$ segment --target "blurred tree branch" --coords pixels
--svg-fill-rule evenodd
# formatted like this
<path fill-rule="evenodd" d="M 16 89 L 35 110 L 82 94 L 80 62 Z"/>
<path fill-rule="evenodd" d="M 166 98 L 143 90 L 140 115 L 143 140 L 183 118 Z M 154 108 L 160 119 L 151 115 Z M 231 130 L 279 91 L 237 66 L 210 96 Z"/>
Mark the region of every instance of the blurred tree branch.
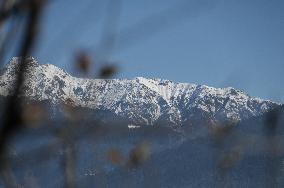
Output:
<path fill-rule="evenodd" d="M 18 97 L 22 85 L 24 81 L 24 76 L 26 68 L 26 59 L 30 53 L 35 42 L 38 30 L 38 27 L 40 16 L 42 9 L 43 1 L 37 0 L 32 0 L 26 1 L 22 0 L 24 1 L 19 1 L 13 6 L 7 10 L 1 13 L 0 19 L 0 23 L 2 22 L 14 13 L 27 8 L 27 15 L 25 29 L 23 37 L 23 41 L 20 47 L 19 51 L 19 55 L 21 58 L 19 65 L 19 69 L 16 75 L 14 86 L 14 90 L 12 95 L 7 102 L 5 112 L 4 118 L 4 122 L 0 134 L 0 153 L 1 157 L 3 157 L 8 139 L 10 139 L 14 132 L 21 128 L 21 108 L 19 104 L 21 104 L 20 100 Z M 3 162 L 2 160 L 0 164 L 2 166 Z"/>

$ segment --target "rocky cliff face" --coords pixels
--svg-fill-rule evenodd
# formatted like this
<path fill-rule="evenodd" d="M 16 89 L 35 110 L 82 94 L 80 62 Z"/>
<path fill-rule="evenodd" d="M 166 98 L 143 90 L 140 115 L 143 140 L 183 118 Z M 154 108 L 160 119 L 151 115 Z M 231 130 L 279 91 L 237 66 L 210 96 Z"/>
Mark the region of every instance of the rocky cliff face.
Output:
<path fill-rule="evenodd" d="M 203 85 L 199 85 L 186 83 L 176 83 L 169 80 L 157 79 L 150 79 L 139 77 L 132 79 L 85 79 L 73 77 L 61 69 L 51 64 L 42 65 L 32 58 L 28 58 L 28 69 L 26 73 L 26 79 L 22 89 L 21 95 L 35 100 L 50 100 L 53 104 L 63 103 L 67 103 L 73 106 L 81 107 L 98 110 L 106 110 L 115 114 L 119 117 L 123 118 L 134 124 L 140 124 L 153 125 L 157 123 L 168 123 L 172 125 L 179 126 L 202 120 L 208 122 L 237 122 L 251 117 L 260 115 L 278 106 L 279 104 L 266 100 L 251 97 L 242 91 L 231 88 L 215 88 Z M 19 63 L 19 58 L 13 58 L 7 66 L 1 71 L 0 80 L 0 95 L 7 96 L 11 94 L 16 71 Z"/>

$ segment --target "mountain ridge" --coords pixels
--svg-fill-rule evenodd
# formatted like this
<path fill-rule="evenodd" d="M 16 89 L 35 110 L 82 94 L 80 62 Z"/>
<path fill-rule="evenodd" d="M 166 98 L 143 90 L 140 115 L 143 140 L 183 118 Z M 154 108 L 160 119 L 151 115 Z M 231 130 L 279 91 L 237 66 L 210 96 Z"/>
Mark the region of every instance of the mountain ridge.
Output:
<path fill-rule="evenodd" d="M 196 121 L 203 120 L 207 122 L 237 122 L 252 117 L 260 115 L 280 105 L 279 103 L 252 97 L 241 91 L 231 87 L 223 88 L 217 88 L 201 85 L 186 83 L 177 83 L 169 80 L 161 79 L 150 79 L 142 77 L 137 77 L 133 79 L 91 79 L 77 78 L 72 76 L 63 70 L 51 64 L 40 65 L 34 58 L 27 58 L 28 67 L 26 73 L 25 82 L 23 86 L 21 95 L 36 100 L 49 100 L 56 104 L 59 103 L 67 103 L 73 106 L 84 107 L 94 109 L 108 110 L 119 116 L 126 118 L 133 124 L 141 124 L 152 125 L 158 122 L 168 123 L 172 125 L 180 125 L 191 124 Z M 0 80 L 0 95 L 7 96 L 11 94 L 13 87 L 13 82 L 19 61 L 19 58 L 13 58 L 7 66 L 1 71 Z"/>

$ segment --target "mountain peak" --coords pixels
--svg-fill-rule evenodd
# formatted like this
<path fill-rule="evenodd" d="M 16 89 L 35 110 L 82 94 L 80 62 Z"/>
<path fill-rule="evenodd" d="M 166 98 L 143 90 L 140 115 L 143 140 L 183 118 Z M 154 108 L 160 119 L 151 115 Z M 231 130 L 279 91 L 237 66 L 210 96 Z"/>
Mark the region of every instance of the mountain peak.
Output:
<path fill-rule="evenodd" d="M 5 66 L 8 68 L 16 68 L 14 67 L 18 66 L 22 59 L 22 57 L 13 57 L 10 62 Z M 37 60 L 35 58 L 31 57 L 27 57 L 25 60 L 25 64 L 26 63 L 30 66 L 39 66 L 39 64 Z"/>
<path fill-rule="evenodd" d="M 85 79 L 73 77 L 61 69 L 51 64 L 40 65 L 34 58 L 28 58 L 28 68 L 22 94 L 26 97 L 36 100 L 49 100 L 53 103 L 67 103 L 71 100 L 73 105 L 90 109 L 102 110 L 106 110 L 120 117 L 125 119 L 134 124 L 145 124 L 152 125 L 161 122 L 165 122 L 176 125 L 192 124 L 195 120 L 200 120 L 217 122 L 222 121 L 230 121 L 234 122 L 260 115 L 278 106 L 279 104 L 266 100 L 251 97 L 245 93 L 232 87 L 222 88 L 216 88 L 203 85 L 199 85 L 186 83 L 177 83 L 169 80 L 159 79 L 150 79 L 142 77 L 137 77 L 133 79 Z M 15 71 L 12 71 L 20 61 L 20 58 L 13 58 L 0 76 L 0 95 L 5 96 L 9 95 L 12 91 L 13 85 L 12 81 L 15 76 Z"/>

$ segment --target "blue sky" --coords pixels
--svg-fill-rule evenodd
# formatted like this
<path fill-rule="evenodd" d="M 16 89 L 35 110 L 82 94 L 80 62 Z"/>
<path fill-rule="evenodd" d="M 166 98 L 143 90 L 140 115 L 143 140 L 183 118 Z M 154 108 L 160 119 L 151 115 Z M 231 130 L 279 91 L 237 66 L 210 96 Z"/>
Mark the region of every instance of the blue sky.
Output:
<path fill-rule="evenodd" d="M 95 58 L 100 59 L 101 51 L 98 50 L 107 29 L 106 25 L 108 18 L 116 17 L 110 21 L 109 27 L 115 35 L 115 43 L 106 54 L 102 53 L 109 60 L 117 63 L 120 68 L 117 77 L 124 78 L 132 78 L 138 76 L 153 78 L 157 77 L 176 81 L 210 85 L 216 87 L 224 87 L 231 86 L 245 91 L 253 96 L 284 102 L 284 10 L 284 1 L 268 0 L 188 0 L 184 1 L 172 0 L 121 0 L 120 5 L 114 0 L 120 8 L 112 8 L 107 0 L 89 0 L 73 1 L 57 0 L 52 2 L 45 11 L 40 39 L 34 56 L 42 63 L 52 63 L 72 73 L 74 60 L 74 53 L 81 49 L 85 49 Z M 99 66 L 95 64 L 94 69 Z"/>

